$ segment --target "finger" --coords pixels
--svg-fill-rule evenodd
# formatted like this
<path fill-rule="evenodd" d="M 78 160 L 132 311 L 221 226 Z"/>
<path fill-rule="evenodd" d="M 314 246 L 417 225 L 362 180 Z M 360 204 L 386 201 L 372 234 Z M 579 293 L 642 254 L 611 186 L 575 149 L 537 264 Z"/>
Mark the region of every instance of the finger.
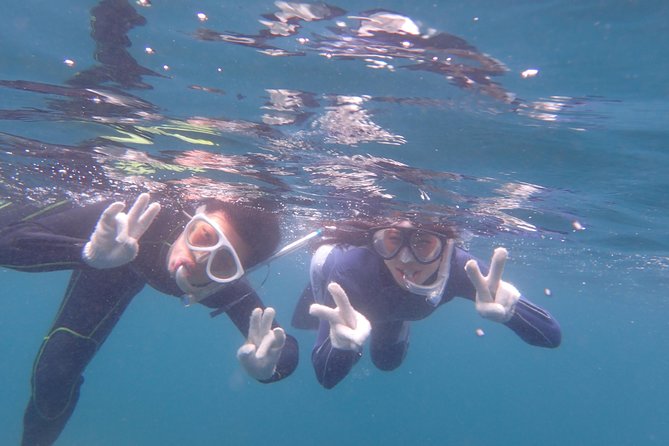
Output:
<path fill-rule="evenodd" d="M 320 304 L 311 304 L 309 311 L 310 315 L 314 316 L 322 320 L 325 320 L 332 324 L 337 324 L 342 322 L 341 318 L 337 310 Z"/>
<path fill-rule="evenodd" d="M 331 282 L 328 286 L 328 290 L 332 296 L 338 309 L 340 317 L 346 325 L 355 330 L 357 324 L 356 322 L 355 311 L 350 302 L 347 295 L 341 286 L 335 282 Z"/>
<path fill-rule="evenodd" d="M 275 316 L 275 311 L 272 307 L 267 307 L 262 314 L 260 325 L 260 333 L 259 331 L 260 336 L 264 336 L 271 331 L 272 323 Z"/>
<path fill-rule="evenodd" d="M 502 247 L 497 247 L 494 251 L 491 262 L 489 273 L 487 277 L 487 284 L 493 296 L 496 294 L 503 272 L 505 263 L 508 256 L 508 251 Z"/>
<path fill-rule="evenodd" d="M 248 333 L 248 342 L 253 344 L 257 346 L 261 338 L 260 333 L 260 325 L 261 321 L 262 309 L 260 308 L 255 308 L 252 312 L 250 316 L 249 328 Z"/>
<path fill-rule="evenodd" d="M 279 327 L 273 329 L 274 337 L 275 340 L 273 344 L 273 348 L 281 348 L 285 345 L 286 339 L 286 335 L 284 329 L 283 329 Z"/>
<path fill-rule="evenodd" d="M 477 261 L 472 259 L 467 262 L 465 266 L 465 270 L 470 280 L 474 286 L 476 290 L 476 295 L 477 301 L 482 300 L 487 301 L 491 300 L 490 296 L 490 292 L 487 285 L 486 279 L 480 271 Z"/>
<path fill-rule="evenodd" d="M 132 224 L 136 223 L 139 219 L 141 215 L 145 210 L 150 198 L 148 193 L 141 193 L 138 197 L 128 213 L 128 219 L 131 225 Z"/>
<path fill-rule="evenodd" d="M 256 357 L 263 358 L 267 355 L 270 350 L 274 350 L 282 348 L 285 342 L 285 333 L 282 328 L 277 328 L 266 335 L 262 340 L 258 348 L 256 353 Z"/>
<path fill-rule="evenodd" d="M 152 223 L 158 214 L 161 208 L 160 204 L 156 202 L 150 204 L 146 210 L 139 218 L 135 232 L 137 237 L 141 236 Z"/>

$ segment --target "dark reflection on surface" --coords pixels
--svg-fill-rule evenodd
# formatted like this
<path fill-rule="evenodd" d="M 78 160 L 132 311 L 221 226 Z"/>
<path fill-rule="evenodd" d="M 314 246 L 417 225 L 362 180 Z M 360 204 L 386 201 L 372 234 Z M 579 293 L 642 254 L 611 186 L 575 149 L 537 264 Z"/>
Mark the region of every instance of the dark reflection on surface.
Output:
<path fill-rule="evenodd" d="M 67 83 L 73 86 L 84 87 L 99 86 L 108 82 L 123 88 L 136 88 L 147 89 L 153 87 L 142 80 L 142 76 L 162 76 L 138 64 L 127 49 L 132 45 L 127 35 L 129 31 L 138 26 L 146 25 L 146 19 L 141 15 L 125 0 L 103 0 L 91 10 L 91 36 L 96 44 L 94 58 L 100 64 L 75 74 Z"/>
<path fill-rule="evenodd" d="M 481 52 L 460 37 L 443 32 L 429 31 L 423 32 L 415 21 L 404 15 L 380 9 L 367 11 L 357 15 L 350 15 L 328 27 L 329 34 L 303 33 L 297 39 L 303 51 L 278 47 L 278 39 L 299 34 L 304 22 L 336 19 L 346 13 L 341 9 L 323 4 L 315 5 L 285 2 L 275 2 L 280 11 L 266 16 L 260 22 L 268 29 L 262 29 L 255 36 L 229 32 L 223 33 L 208 29 L 199 29 L 194 36 L 200 40 L 217 41 L 252 47 L 272 56 L 303 56 L 306 52 L 315 53 L 328 59 L 351 60 L 361 60 L 368 68 L 394 71 L 398 68 L 436 73 L 443 76 L 452 84 L 460 88 L 474 90 L 506 103 L 513 103 L 516 97 L 491 79 L 508 71 L 501 62 Z"/>
<path fill-rule="evenodd" d="M 301 51 L 290 51 L 269 44 L 274 38 L 292 36 L 298 33 L 302 26 L 302 22 L 312 22 L 332 19 L 346 13 L 343 9 L 323 3 L 304 3 L 275 1 L 278 11 L 263 15 L 259 22 L 266 27 L 258 31 L 257 35 L 248 35 L 232 32 L 218 32 L 210 29 L 200 28 L 195 33 L 195 37 L 201 40 L 212 41 L 220 41 L 245 46 L 253 47 L 270 56 L 302 56 L 306 54 Z"/>
<path fill-rule="evenodd" d="M 4 119 L 12 119 L 12 116 L 22 116 L 26 119 L 81 119 L 99 122 L 131 122 L 140 119 L 149 119 L 157 113 L 156 106 L 138 97 L 118 89 L 106 88 L 82 88 L 27 81 L 0 80 L 0 86 L 32 93 L 39 93 L 44 95 L 48 109 L 44 110 L 33 109 L 25 110 L 0 110 L 0 116 Z"/>

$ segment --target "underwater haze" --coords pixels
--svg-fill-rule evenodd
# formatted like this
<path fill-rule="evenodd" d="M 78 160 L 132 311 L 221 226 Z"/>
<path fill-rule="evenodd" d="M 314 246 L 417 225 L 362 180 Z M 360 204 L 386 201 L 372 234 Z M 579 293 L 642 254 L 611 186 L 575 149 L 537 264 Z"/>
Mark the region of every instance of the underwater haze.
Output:
<path fill-rule="evenodd" d="M 0 202 L 49 203 L 64 197 L 85 203 L 117 194 L 159 190 L 169 184 L 189 193 L 280 196 L 284 204 L 284 238 L 290 241 L 328 221 L 370 212 L 416 211 L 450 220 L 463 230 L 463 245 L 475 256 L 487 260 L 498 245 L 509 249 L 504 277 L 560 322 L 564 339 L 557 350 L 528 346 L 506 328 L 481 318 L 470 301 L 458 298 L 427 319 L 412 324 L 411 348 L 402 366 L 391 373 L 374 368 L 367 351 L 347 379 L 329 391 L 317 384 L 310 359 L 314 333 L 290 327 L 292 311 L 308 279 L 309 254 L 305 249 L 278 260 L 250 277 L 265 303 L 276 308 L 278 321 L 300 342 L 300 362 L 293 376 L 271 385 L 263 385 L 245 375 L 234 354 L 244 340 L 225 316 L 211 318 L 205 308 L 188 307 L 147 287 L 137 296 L 86 371 L 79 404 L 56 445 L 407 445 L 669 445 L 669 45 L 669 2 L 661 0 L 503 1 L 350 1 L 311 3 L 260 1 L 8 0 L 0 21 Z M 0 268 L 3 304 L 0 316 L 0 444 L 19 444 L 34 358 L 61 303 L 69 272 L 30 274 Z M 104 171 L 104 181 L 87 171 L 67 167 L 75 154 L 92 154 Z"/>

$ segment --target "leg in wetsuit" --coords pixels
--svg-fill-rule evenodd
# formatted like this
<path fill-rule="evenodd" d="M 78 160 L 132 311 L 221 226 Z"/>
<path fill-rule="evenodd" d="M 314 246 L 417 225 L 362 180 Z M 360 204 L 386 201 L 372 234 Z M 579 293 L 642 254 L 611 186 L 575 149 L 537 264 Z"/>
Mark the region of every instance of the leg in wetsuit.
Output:
<path fill-rule="evenodd" d="M 83 382 L 83 372 L 109 334 L 132 299 L 144 287 L 144 280 L 125 266 L 117 269 L 99 270 L 87 268 L 74 271 L 61 306 L 54 322 L 40 349 L 34 364 L 31 382 L 32 394 L 24 415 L 24 428 L 22 446 L 53 445 L 72 413 L 78 400 L 80 387 Z"/>

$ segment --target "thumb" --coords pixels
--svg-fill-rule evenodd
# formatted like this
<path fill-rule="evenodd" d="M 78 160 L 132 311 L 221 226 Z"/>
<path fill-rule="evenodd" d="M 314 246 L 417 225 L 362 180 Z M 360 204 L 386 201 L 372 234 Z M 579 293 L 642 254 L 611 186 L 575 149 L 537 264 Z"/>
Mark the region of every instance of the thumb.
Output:
<path fill-rule="evenodd" d="M 337 310 L 321 304 L 314 303 L 310 305 L 309 314 L 318 318 L 329 322 L 333 324 L 341 323 L 341 319 L 337 311 Z"/>
<path fill-rule="evenodd" d="M 331 282 L 328 286 L 328 290 L 332 296 L 335 302 L 340 321 L 344 323 L 351 328 L 356 329 L 356 322 L 355 311 L 349 300 L 348 296 L 342 287 L 337 282 Z"/>

